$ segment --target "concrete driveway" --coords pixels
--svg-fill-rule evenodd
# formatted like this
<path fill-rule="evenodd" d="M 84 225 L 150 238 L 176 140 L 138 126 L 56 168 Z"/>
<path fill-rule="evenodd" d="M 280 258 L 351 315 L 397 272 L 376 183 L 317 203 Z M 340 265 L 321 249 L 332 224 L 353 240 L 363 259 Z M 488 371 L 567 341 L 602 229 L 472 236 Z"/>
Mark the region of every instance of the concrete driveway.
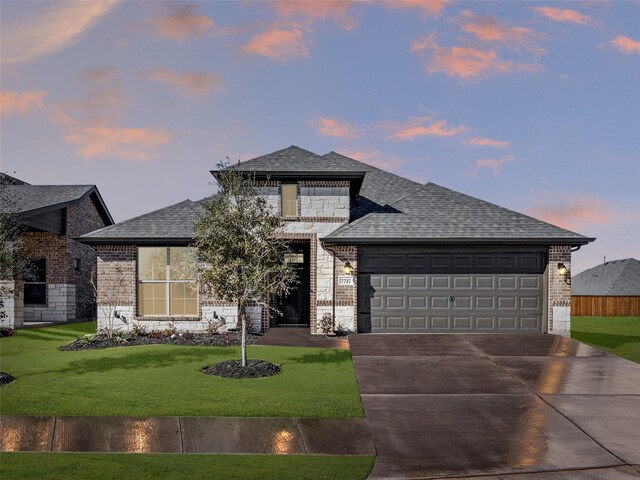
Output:
<path fill-rule="evenodd" d="M 555 479 L 640 479 L 640 365 L 605 353 L 564 337 L 552 335 L 438 335 L 363 334 L 350 336 L 350 344 L 367 420 L 375 440 L 378 458 L 370 479 L 412 478 L 465 478 L 530 480 Z"/>

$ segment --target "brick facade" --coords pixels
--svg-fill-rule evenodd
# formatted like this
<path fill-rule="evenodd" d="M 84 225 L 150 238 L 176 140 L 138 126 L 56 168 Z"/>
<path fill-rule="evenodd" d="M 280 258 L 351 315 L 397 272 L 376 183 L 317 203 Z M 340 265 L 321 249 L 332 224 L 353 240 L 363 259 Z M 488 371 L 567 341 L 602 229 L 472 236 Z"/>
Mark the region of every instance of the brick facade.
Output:
<path fill-rule="evenodd" d="M 24 304 L 23 309 L 23 319 L 27 321 L 51 321 L 56 322 L 80 319 L 93 319 L 96 315 L 95 293 L 91 281 L 91 276 L 96 267 L 96 254 L 92 248 L 75 240 L 77 237 L 105 226 L 104 222 L 91 199 L 87 197 L 80 202 L 65 209 L 65 235 L 58 235 L 50 232 L 28 231 L 23 234 L 20 255 L 26 259 L 46 259 L 46 305 L 34 305 Z M 21 279 L 17 283 L 17 290 L 22 293 L 23 283 Z M 79 259 L 79 268 L 76 270 L 76 264 Z"/>
<path fill-rule="evenodd" d="M 548 323 L 548 331 L 570 331 L 571 299 L 571 250 L 569 246 L 551 246 L 549 249 L 548 276 L 547 315 Z M 558 269 L 558 263 L 563 263 L 570 272 L 563 276 Z"/>

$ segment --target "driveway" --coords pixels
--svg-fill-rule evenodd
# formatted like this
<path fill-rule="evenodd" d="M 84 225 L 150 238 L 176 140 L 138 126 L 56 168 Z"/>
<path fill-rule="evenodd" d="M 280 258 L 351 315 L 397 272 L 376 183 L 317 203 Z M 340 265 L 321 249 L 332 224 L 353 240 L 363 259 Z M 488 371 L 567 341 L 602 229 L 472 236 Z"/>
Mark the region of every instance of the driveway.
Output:
<path fill-rule="evenodd" d="M 530 480 L 557 479 L 640 479 L 640 365 L 608 354 L 575 341 L 555 335 L 441 335 L 361 334 L 351 336 L 349 340 L 367 419 L 375 440 L 378 458 L 370 478 L 465 478 Z"/>

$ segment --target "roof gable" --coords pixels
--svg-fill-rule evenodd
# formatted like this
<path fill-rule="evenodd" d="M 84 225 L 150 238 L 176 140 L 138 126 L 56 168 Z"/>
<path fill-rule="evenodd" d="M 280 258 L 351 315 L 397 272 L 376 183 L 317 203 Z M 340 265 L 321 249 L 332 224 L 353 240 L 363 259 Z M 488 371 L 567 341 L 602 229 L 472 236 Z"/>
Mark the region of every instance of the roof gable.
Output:
<path fill-rule="evenodd" d="M 640 295 L 640 261 L 633 258 L 628 258 L 619 260 L 609 261 L 591 268 L 580 273 L 572 278 L 572 295 L 601 296 L 635 296 Z"/>

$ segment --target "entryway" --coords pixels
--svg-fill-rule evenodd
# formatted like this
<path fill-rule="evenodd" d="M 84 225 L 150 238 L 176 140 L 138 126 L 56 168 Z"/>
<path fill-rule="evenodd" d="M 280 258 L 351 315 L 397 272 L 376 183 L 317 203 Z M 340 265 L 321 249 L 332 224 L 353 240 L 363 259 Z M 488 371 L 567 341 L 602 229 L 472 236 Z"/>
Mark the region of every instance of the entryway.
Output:
<path fill-rule="evenodd" d="M 291 254 L 286 258 L 289 263 L 293 264 L 298 276 L 298 282 L 288 294 L 277 298 L 277 308 L 283 314 L 276 319 L 276 326 L 281 327 L 296 327 L 309 328 L 310 324 L 310 243 L 295 243 L 291 245 Z"/>

